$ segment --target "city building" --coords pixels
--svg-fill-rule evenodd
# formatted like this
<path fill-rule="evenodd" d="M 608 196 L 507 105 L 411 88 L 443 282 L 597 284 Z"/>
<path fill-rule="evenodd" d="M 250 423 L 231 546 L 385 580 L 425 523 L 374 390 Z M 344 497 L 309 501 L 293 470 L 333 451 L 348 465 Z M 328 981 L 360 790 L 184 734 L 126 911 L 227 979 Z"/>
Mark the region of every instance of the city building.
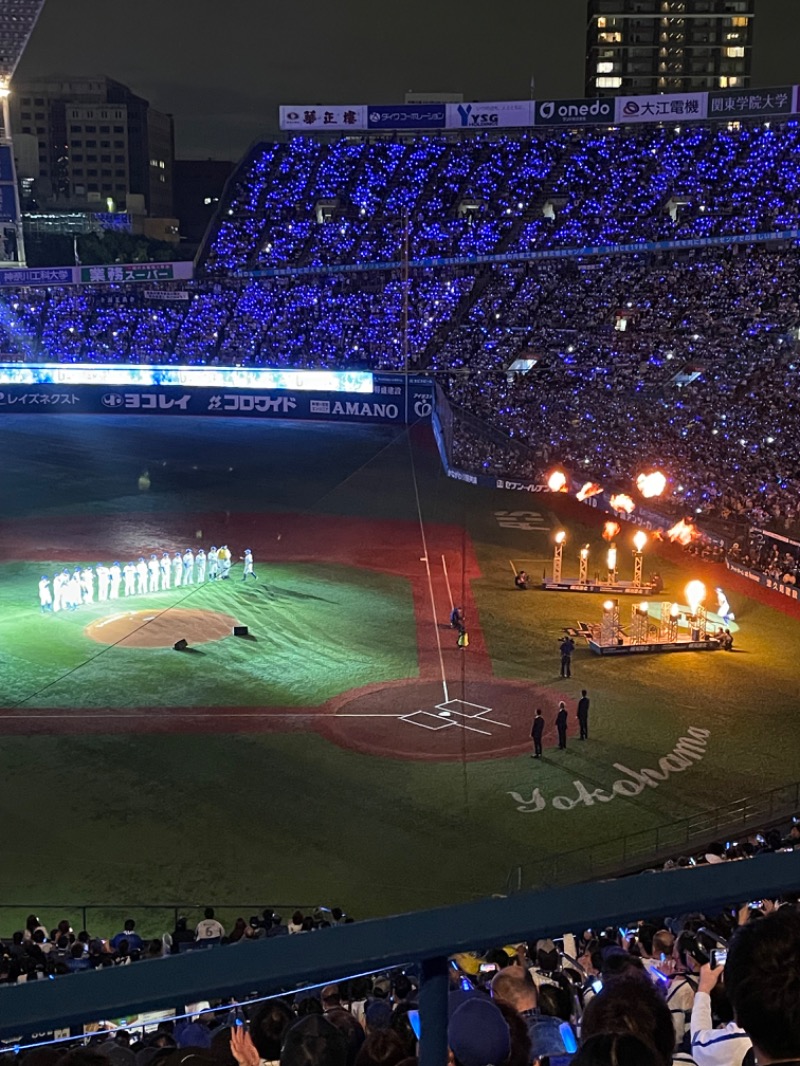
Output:
<path fill-rule="evenodd" d="M 756 0 L 588 0 L 588 18 L 585 86 L 586 96 L 630 94 L 649 94 L 749 87 Z"/>
<path fill-rule="evenodd" d="M 235 167 L 233 161 L 208 160 L 177 160 L 175 166 L 175 195 L 176 213 L 180 223 L 180 237 L 190 247 L 199 247 L 210 223 L 216 213 L 226 184 Z"/>
<path fill-rule="evenodd" d="M 77 77 L 62 75 L 22 83 L 14 82 L 11 97 L 11 123 L 17 150 L 20 178 L 32 183 L 32 194 L 39 210 L 119 210 L 155 218 L 173 217 L 174 141 L 172 117 L 158 111 L 124 85 L 106 77 Z"/>

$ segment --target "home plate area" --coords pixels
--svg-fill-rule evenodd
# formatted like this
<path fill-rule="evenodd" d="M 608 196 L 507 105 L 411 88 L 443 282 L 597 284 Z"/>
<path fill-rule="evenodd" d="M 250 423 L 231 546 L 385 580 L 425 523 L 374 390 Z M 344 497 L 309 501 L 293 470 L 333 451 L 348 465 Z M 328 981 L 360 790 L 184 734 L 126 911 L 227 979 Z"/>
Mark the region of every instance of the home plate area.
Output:
<path fill-rule="evenodd" d="M 419 710 L 407 715 L 402 715 L 398 720 L 428 729 L 435 730 L 451 727 L 459 728 L 489 736 L 493 735 L 492 726 L 511 729 L 510 723 L 504 722 L 489 718 L 493 708 L 483 706 L 459 699 L 451 699 L 446 702 L 437 705 L 435 711 Z M 491 728 L 477 729 L 479 722 Z"/>
<path fill-rule="evenodd" d="M 530 751 L 530 727 L 535 707 L 541 707 L 549 723 L 553 722 L 561 694 L 524 682 L 488 680 L 461 680 L 448 684 L 446 694 L 441 681 L 406 681 L 373 686 L 346 694 L 329 704 L 330 714 L 322 720 L 322 731 L 340 746 L 375 755 L 429 761 L 474 760 L 502 757 Z"/>

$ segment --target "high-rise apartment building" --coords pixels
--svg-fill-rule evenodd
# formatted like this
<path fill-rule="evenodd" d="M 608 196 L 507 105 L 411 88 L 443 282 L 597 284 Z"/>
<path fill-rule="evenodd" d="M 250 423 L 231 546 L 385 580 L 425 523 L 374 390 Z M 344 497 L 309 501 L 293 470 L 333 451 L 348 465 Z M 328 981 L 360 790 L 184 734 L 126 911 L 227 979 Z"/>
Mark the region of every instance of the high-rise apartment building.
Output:
<path fill-rule="evenodd" d="M 649 94 L 749 87 L 756 0 L 588 0 L 588 16 L 585 91 L 587 96 L 627 94 Z"/>
<path fill-rule="evenodd" d="M 172 217 L 173 209 L 174 140 L 172 118 L 158 111 L 126 86 L 105 77 L 55 76 L 25 83 L 14 83 L 11 97 L 12 129 L 19 142 L 35 139 L 38 150 L 38 165 L 34 164 L 35 174 L 22 175 L 36 180 L 36 201 L 44 208 L 105 210 L 110 201 L 117 210 L 130 210 L 141 205 L 150 217 Z"/>

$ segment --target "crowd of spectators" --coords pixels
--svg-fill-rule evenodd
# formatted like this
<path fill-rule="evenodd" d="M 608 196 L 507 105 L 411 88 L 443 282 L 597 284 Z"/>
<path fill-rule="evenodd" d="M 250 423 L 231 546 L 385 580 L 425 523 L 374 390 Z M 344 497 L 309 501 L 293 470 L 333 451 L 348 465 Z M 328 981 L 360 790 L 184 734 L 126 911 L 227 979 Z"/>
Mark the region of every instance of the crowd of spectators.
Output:
<path fill-rule="evenodd" d="M 452 463 L 468 472 L 538 480 L 557 462 L 574 478 L 628 493 L 641 470 L 659 468 L 669 477 L 668 493 L 656 507 L 723 526 L 742 555 L 763 569 L 788 573 L 788 561 L 744 543 L 751 525 L 793 535 L 799 526 L 800 414 L 792 400 L 800 372 L 795 350 L 800 332 L 800 263 L 796 243 L 734 244 L 724 248 L 412 269 L 406 282 L 400 269 L 236 279 L 231 272 L 254 266 L 348 265 L 447 254 L 514 253 L 548 246 L 749 233 L 799 224 L 800 124 L 790 121 L 779 126 L 689 127 L 512 135 L 318 143 L 304 138 L 253 149 L 240 167 L 208 242 L 201 276 L 188 286 L 162 285 L 6 290 L 0 299 L 0 350 L 14 358 L 68 361 L 422 370 L 436 376 L 453 404 L 467 412 L 452 438 Z"/>
<path fill-rule="evenodd" d="M 48 929 L 34 913 L 29 915 L 23 929 L 17 930 L 8 938 L 0 938 L 0 986 L 79 972 L 135 963 L 174 954 L 322 930 L 349 923 L 353 920 L 339 908 L 318 908 L 312 913 L 295 910 L 288 921 L 269 908 L 246 919 L 239 916 L 227 930 L 215 913 L 214 908 L 208 907 L 199 921 L 191 923 L 186 916 L 177 916 L 173 930 L 156 937 L 143 937 L 137 929 L 137 921 L 132 918 L 125 919 L 122 929 L 105 938 L 82 929 L 76 933 L 69 918 L 64 918 L 53 928 Z"/>
<path fill-rule="evenodd" d="M 286 920 L 270 907 L 246 918 L 239 916 L 226 926 L 212 907 L 207 907 L 200 918 L 190 921 L 187 915 L 178 915 L 172 929 L 157 936 L 143 934 L 135 918 L 126 918 L 119 929 L 103 936 L 83 930 L 76 932 L 67 916 L 50 929 L 33 913 L 27 917 L 24 927 L 0 939 L 0 986 L 135 963 L 188 952 L 326 930 L 352 923 L 354 919 L 339 907 L 317 907 L 311 911 L 295 910 Z M 711 842 L 700 850 L 667 861 L 659 871 L 747 860 L 761 855 L 800 848 L 800 814 L 785 826 L 750 832 L 738 839 Z M 738 915 L 741 922 L 749 916 L 743 911 Z"/>
<path fill-rule="evenodd" d="M 800 919 L 797 896 L 677 915 L 650 915 L 620 927 L 592 927 L 562 937 L 490 947 L 454 956 L 450 965 L 447 1041 L 453 1066 L 567 1066 L 669 1066 L 680 1062 L 700 1066 L 738 1066 L 796 1060 L 800 1055 Z M 414 966 L 245 1003 L 194 1004 L 185 1015 L 155 1023 L 140 1032 L 125 1028 L 101 1031 L 70 1050 L 57 1046 L 27 1049 L 14 1056 L 21 1066 L 110 1066 L 175 1066 L 195 1058 L 195 1066 L 416 1066 L 420 1028 L 418 1007 L 419 973 Z"/>
<path fill-rule="evenodd" d="M 432 136 L 412 139 L 342 140 L 324 143 L 298 136 L 281 145 L 256 145 L 239 168 L 222 211 L 220 225 L 209 237 L 204 255 L 205 268 L 221 276 L 250 267 L 313 266 L 400 260 L 407 250 L 411 258 L 481 255 L 494 251 L 625 243 L 635 241 L 738 234 L 796 226 L 800 213 L 797 202 L 799 126 L 791 120 L 778 127 L 767 124 L 574 131 L 561 129 L 455 138 Z M 320 213 L 335 225 L 318 225 Z"/>

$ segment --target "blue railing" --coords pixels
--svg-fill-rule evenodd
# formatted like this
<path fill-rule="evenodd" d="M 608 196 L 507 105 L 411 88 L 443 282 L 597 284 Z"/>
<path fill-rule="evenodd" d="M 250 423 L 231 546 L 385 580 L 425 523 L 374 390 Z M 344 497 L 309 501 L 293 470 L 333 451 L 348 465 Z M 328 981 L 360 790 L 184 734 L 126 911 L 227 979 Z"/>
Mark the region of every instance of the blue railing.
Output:
<path fill-rule="evenodd" d="M 450 955 L 482 945 L 512 943 L 598 925 L 615 926 L 638 916 L 703 910 L 742 900 L 777 896 L 800 889 L 800 852 L 764 855 L 747 862 L 734 862 L 652 876 L 570 886 L 394 917 L 332 928 L 319 933 L 257 941 L 239 949 L 213 950 L 0 989 L 0 1038 L 17 1038 L 57 1027 L 212 998 L 235 997 L 256 991 L 262 994 L 340 979 L 344 975 L 415 963 L 421 967 L 420 1004 L 422 1027 L 420 1066 L 445 1066 L 448 980 L 447 960 Z"/>

